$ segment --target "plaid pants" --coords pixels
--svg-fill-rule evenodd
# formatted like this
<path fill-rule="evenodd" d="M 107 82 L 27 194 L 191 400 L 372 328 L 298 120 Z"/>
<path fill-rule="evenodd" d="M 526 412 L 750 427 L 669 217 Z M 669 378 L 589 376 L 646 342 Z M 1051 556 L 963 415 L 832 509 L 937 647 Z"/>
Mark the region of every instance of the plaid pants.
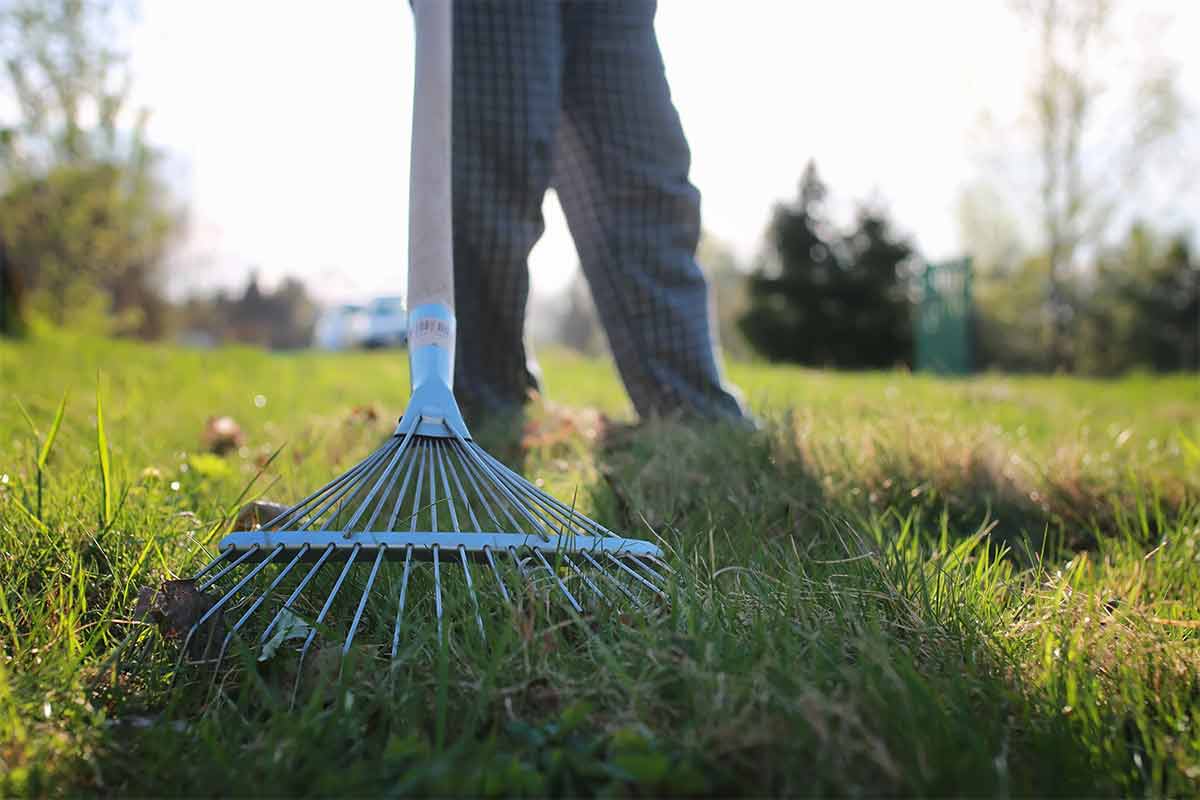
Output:
<path fill-rule="evenodd" d="M 541 207 L 547 187 L 556 189 L 621 376 L 637 412 L 643 417 L 680 411 L 710 418 L 742 417 L 740 402 L 722 382 L 709 313 L 708 287 L 694 256 L 700 232 L 699 194 L 688 178 L 690 152 L 671 99 L 653 26 L 654 0 L 565 1 L 561 0 L 456 0 L 454 12 L 453 209 L 457 319 L 456 391 L 468 416 L 519 406 L 538 382 L 522 341 L 529 288 L 527 257 L 544 229 Z"/>

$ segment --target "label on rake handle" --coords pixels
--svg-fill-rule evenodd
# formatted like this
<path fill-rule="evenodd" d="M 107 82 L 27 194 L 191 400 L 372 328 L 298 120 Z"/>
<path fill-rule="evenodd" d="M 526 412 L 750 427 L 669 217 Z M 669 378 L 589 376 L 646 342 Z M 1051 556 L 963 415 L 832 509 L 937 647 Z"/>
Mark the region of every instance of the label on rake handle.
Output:
<path fill-rule="evenodd" d="M 409 341 L 410 347 L 414 348 L 431 345 L 447 349 L 452 347 L 454 330 L 452 321 L 430 317 L 423 317 L 415 321 L 409 333 Z"/>

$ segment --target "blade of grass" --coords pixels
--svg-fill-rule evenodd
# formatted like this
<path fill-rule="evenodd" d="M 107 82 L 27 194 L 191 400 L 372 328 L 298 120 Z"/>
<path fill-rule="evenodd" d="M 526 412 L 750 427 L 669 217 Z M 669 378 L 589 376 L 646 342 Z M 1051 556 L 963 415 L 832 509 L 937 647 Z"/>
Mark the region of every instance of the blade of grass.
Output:
<path fill-rule="evenodd" d="M 97 445 L 101 483 L 100 519 L 102 527 L 107 528 L 110 522 L 112 514 L 111 485 L 111 477 L 108 447 L 108 443 L 104 428 L 101 395 L 100 376 L 98 372 L 97 377 L 96 402 L 97 436 Z"/>
<path fill-rule="evenodd" d="M 37 458 L 37 465 L 39 470 L 44 469 L 61 426 L 64 417 L 65 409 L 69 393 L 65 390 L 48 433 Z"/>

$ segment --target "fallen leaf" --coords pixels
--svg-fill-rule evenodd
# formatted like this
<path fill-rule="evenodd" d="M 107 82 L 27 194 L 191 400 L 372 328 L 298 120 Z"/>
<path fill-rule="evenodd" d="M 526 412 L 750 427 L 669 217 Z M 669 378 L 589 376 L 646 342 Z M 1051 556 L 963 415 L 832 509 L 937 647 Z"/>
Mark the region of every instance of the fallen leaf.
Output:
<path fill-rule="evenodd" d="M 209 451 L 218 455 L 223 455 L 242 446 L 245 440 L 242 430 L 236 421 L 232 417 L 221 415 L 223 416 L 210 416 L 206 422 L 202 437 L 203 446 Z"/>
<path fill-rule="evenodd" d="M 257 529 L 286 511 L 290 507 L 278 503 L 259 500 L 245 505 L 239 512 L 234 525 L 235 530 L 248 531 Z"/>

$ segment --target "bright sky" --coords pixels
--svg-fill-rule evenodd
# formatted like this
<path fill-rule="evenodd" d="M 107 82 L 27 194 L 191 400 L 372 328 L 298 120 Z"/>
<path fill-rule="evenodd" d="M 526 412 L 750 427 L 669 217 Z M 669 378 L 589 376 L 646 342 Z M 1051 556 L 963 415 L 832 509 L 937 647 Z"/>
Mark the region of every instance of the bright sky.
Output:
<path fill-rule="evenodd" d="M 263 0 L 145 1 L 133 44 L 137 99 L 153 109 L 150 138 L 167 149 L 190 213 L 190 230 L 177 262 L 183 285 L 240 285 L 253 265 L 269 283 L 288 273 L 300 276 L 324 299 L 357 299 L 401 291 L 404 284 L 413 25 L 404 0 L 358 0 L 333 4 Z M 773 203 L 792 197 L 805 162 L 815 157 L 845 217 L 858 199 L 881 198 L 928 258 L 958 255 L 957 197 L 973 168 L 971 133 L 983 111 L 999 118 L 1015 117 L 1021 105 L 1028 43 L 1003 0 L 749 0 L 662 0 L 656 24 L 669 78 L 693 151 L 693 180 L 703 193 L 704 226 L 747 260 L 758 248 Z M 1200 2 L 1161 0 L 1147 4 L 1175 18 L 1159 47 L 1184 59 L 1181 83 L 1193 104 L 1200 100 Z M 554 200 L 547 207 L 550 228 L 533 258 L 534 291 L 545 296 L 562 288 L 575 270 L 576 257 Z M 1183 216 L 1200 219 L 1194 191 Z"/>

